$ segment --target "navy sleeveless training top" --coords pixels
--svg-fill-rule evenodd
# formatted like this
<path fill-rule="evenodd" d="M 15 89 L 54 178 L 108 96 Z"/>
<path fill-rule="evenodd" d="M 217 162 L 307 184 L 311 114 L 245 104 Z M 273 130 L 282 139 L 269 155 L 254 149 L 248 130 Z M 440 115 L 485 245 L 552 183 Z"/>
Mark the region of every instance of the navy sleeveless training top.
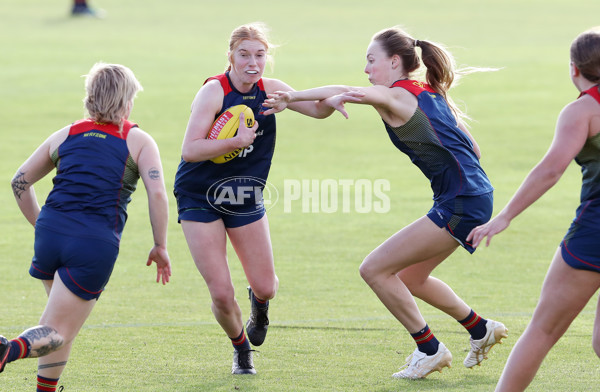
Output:
<path fill-rule="evenodd" d="M 588 139 L 587 139 L 582 149 L 575 158 L 576 163 L 581 166 L 582 176 L 582 185 L 580 197 L 580 205 L 577 210 L 575 222 L 583 225 L 597 228 L 600 221 L 600 133 Z M 600 86 L 597 85 L 579 94 L 580 96 L 589 95 L 595 99 L 600 105 Z"/>
<path fill-rule="evenodd" d="M 223 164 L 217 164 L 209 160 L 197 162 L 187 162 L 181 159 L 175 178 L 175 193 L 214 203 L 214 194 L 209 192 L 212 186 L 228 179 L 237 178 L 241 180 L 228 182 L 228 185 L 234 188 L 238 185 L 244 185 L 247 178 L 254 185 L 266 182 L 270 169 L 276 141 L 276 121 L 274 115 L 264 116 L 262 104 L 266 98 L 266 92 L 261 78 L 248 93 L 241 93 L 232 85 L 228 72 L 208 79 L 204 83 L 215 79 L 219 81 L 224 91 L 224 97 L 221 111 L 215 115 L 215 119 L 228 108 L 236 105 L 243 104 L 251 108 L 254 114 L 255 119 L 259 124 L 256 134 L 257 136 L 252 145 L 241 151 L 237 157 Z M 238 191 L 232 188 L 233 195 Z M 247 202 L 254 204 L 253 199 Z"/>
<path fill-rule="evenodd" d="M 429 85 L 413 80 L 401 80 L 394 83 L 391 88 L 399 87 L 405 89 L 417 97 L 418 101 L 418 106 L 415 112 L 408 122 L 398 127 L 392 127 L 384 121 L 385 127 L 393 144 L 401 151 L 408 155 L 411 160 L 423 173 L 429 179 L 433 194 L 433 199 L 437 202 L 442 202 L 460 196 L 473 196 L 485 194 L 491 192 L 493 188 L 474 151 L 472 143 L 468 136 L 457 126 L 457 121 L 443 96 L 433 90 Z"/>
<path fill-rule="evenodd" d="M 117 125 L 98 123 L 86 118 L 71 125 L 67 139 L 52 153 L 52 159 L 57 169 L 57 173 L 53 180 L 53 187 L 35 225 L 70 235 L 102 239 L 118 245 L 127 217 L 127 206 L 131 199 L 131 194 L 135 191 L 139 177 L 138 167 L 131 157 L 127 146 L 126 139 L 130 129 L 138 126 L 126 120 L 121 131 Z"/>

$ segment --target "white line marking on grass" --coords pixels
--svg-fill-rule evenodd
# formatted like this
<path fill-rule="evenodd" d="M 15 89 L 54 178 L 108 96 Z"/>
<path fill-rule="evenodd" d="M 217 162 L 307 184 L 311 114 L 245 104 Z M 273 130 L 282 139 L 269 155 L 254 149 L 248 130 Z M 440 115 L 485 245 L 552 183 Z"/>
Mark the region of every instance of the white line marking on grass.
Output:
<path fill-rule="evenodd" d="M 369 317 L 358 317 L 319 319 L 287 320 L 272 320 L 271 325 L 275 327 L 292 327 L 300 329 L 305 328 L 322 328 L 335 327 L 326 324 L 341 324 L 361 322 L 382 321 L 395 321 L 394 317 L 390 315 L 385 316 Z M 113 323 L 84 325 L 82 329 L 100 329 L 123 328 L 175 327 L 187 327 L 211 325 L 217 325 L 216 320 L 199 321 L 154 322 L 146 323 Z M 500 313 L 486 314 L 485 316 L 493 319 L 514 318 L 518 318 L 525 317 L 529 320 L 532 316 L 532 312 L 509 312 L 507 313 Z M 30 327 L 28 326 L 0 326 L 0 331 L 9 331 L 16 330 L 20 331 Z M 425 319 L 431 319 L 448 318 L 448 315 L 441 313 L 423 314 Z M 579 315 L 590 315 L 594 316 L 596 312 L 592 310 L 582 311 Z M 346 329 L 370 329 L 372 328 L 350 327 Z"/>

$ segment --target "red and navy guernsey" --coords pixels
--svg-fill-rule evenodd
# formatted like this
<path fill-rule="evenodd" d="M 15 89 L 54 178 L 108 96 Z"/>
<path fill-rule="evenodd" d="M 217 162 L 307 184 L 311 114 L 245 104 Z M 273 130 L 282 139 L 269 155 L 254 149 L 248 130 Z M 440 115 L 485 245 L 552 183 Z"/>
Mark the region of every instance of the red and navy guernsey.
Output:
<path fill-rule="evenodd" d="M 427 84 L 413 80 L 398 80 L 389 88 L 404 88 L 415 96 L 418 100 L 418 106 L 414 114 L 405 124 L 398 127 L 392 127 L 384 121 L 385 127 L 392 142 L 401 151 L 408 155 L 411 160 L 423 173 L 429 179 L 433 194 L 433 199 L 437 202 L 443 202 L 459 196 L 473 196 L 485 194 L 491 192 L 493 188 L 474 151 L 472 143 L 468 136 L 457 126 L 457 121 L 443 96 L 435 91 Z"/>
<path fill-rule="evenodd" d="M 117 125 L 98 123 L 86 118 L 71 125 L 67 139 L 52 153 L 52 159 L 58 171 L 53 179 L 54 185 L 35 224 L 58 232 L 75 236 L 97 238 L 118 245 L 127 219 L 127 206 L 131 199 L 131 194 L 135 191 L 139 177 L 138 167 L 131 157 L 126 141 L 130 129 L 138 126 L 126 120 L 121 131 Z"/>

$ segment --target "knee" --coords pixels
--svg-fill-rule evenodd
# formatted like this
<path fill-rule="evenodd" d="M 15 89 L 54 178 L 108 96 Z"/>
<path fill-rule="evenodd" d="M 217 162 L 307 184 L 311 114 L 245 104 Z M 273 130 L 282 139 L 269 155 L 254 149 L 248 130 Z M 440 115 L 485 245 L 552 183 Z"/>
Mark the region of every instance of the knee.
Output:
<path fill-rule="evenodd" d="M 570 320 L 561 320 L 550 322 L 546 319 L 542 319 L 542 317 L 537 317 L 534 311 L 534 315 L 525 332 L 530 332 L 530 336 L 533 336 L 549 345 L 550 347 L 554 346 L 567 330 L 570 324 Z M 537 311 L 540 306 L 539 304 L 535 311 Z"/>
<path fill-rule="evenodd" d="M 225 287 L 227 288 L 219 287 L 220 288 L 210 290 L 213 306 L 221 312 L 228 313 L 236 307 L 235 297 L 233 288 Z"/>
<path fill-rule="evenodd" d="M 378 276 L 380 276 L 381 272 L 376 266 L 375 259 L 370 255 L 364 259 L 359 268 L 360 275 L 365 282 L 370 286 L 376 281 Z"/>
<path fill-rule="evenodd" d="M 27 338 L 44 339 L 53 342 L 56 346 L 61 347 L 72 342 L 78 334 L 79 330 L 69 318 L 61 318 L 54 316 L 50 316 L 44 313 L 40 319 L 40 324 L 25 331 L 20 335 Z"/>
<path fill-rule="evenodd" d="M 269 300 L 275 297 L 278 289 L 279 283 L 278 277 L 275 275 L 272 279 L 260 281 L 252 285 L 252 290 L 255 296 L 256 297 L 262 300 Z"/>

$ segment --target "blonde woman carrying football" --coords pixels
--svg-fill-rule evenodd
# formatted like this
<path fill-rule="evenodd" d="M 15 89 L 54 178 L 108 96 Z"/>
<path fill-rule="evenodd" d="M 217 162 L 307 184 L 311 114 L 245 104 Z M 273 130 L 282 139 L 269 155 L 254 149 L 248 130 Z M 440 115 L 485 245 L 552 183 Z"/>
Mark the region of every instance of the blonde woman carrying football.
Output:
<path fill-rule="evenodd" d="M 195 264 L 207 284 L 211 297 L 213 314 L 234 346 L 232 374 L 255 374 L 251 344 L 257 347 L 263 343 L 268 329 L 268 307 L 278 288 L 278 279 L 275 272 L 268 222 L 261 194 L 270 169 L 275 143 L 275 114 L 264 115 L 262 105 L 268 94 L 277 91 L 292 91 L 291 87 L 278 79 L 262 78 L 272 45 L 267 38 L 265 25 L 255 23 L 238 27 L 231 34 L 228 54 L 229 66 L 223 74 L 208 78 L 195 97 L 182 148 L 182 159 L 176 174 L 175 188 L 180 222 Z M 240 306 L 236 300 L 226 252 L 227 238 L 231 242 L 248 279 L 251 310 L 245 333 Z M 252 109 L 255 121 L 252 127 L 247 127 L 244 116 L 240 115 L 240 125 L 237 135 L 231 138 L 216 140 L 207 137 L 215 119 L 228 109 L 238 105 L 246 105 Z M 314 101 L 291 104 L 290 109 L 315 118 L 323 118 L 332 114 L 335 109 L 325 103 Z M 232 157 L 232 151 L 240 149 L 239 155 L 220 164 L 223 156 Z"/>
<path fill-rule="evenodd" d="M 465 240 L 471 229 L 488 221 L 492 212 L 493 188 L 479 162 L 480 154 L 479 147 L 461 120 L 462 116 L 448 95 L 455 73 L 452 56 L 438 45 L 428 41 L 416 40 L 398 28 L 389 28 L 374 35 L 367 49 L 365 71 L 373 87 L 330 86 L 295 92 L 278 92 L 270 96 L 267 105 L 273 108 L 266 113 L 273 113 L 302 101 L 323 99 L 347 117 L 344 104 L 348 102 L 371 105 L 381 117 L 392 142 L 400 151 L 404 152 L 429 180 L 433 193 L 434 204 L 427 214 L 393 235 L 366 257 L 360 267 L 360 274 L 386 307 L 408 331 L 415 341 L 417 347 L 402 370 L 392 375 L 397 378 L 418 379 L 451 364 L 452 356 L 448 348 L 436 338 L 421 314 L 413 297 L 417 297 L 448 314 L 465 327 L 470 334 L 470 350 L 463 364 L 469 368 L 481 363 L 492 346 L 508 335 L 503 323 L 485 319 L 478 315 L 444 282 L 429 274 L 461 245 L 472 254 L 475 249 Z M 423 63 L 426 67 L 427 84 L 410 78 L 420 65 L 417 48 L 421 51 Z"/>

